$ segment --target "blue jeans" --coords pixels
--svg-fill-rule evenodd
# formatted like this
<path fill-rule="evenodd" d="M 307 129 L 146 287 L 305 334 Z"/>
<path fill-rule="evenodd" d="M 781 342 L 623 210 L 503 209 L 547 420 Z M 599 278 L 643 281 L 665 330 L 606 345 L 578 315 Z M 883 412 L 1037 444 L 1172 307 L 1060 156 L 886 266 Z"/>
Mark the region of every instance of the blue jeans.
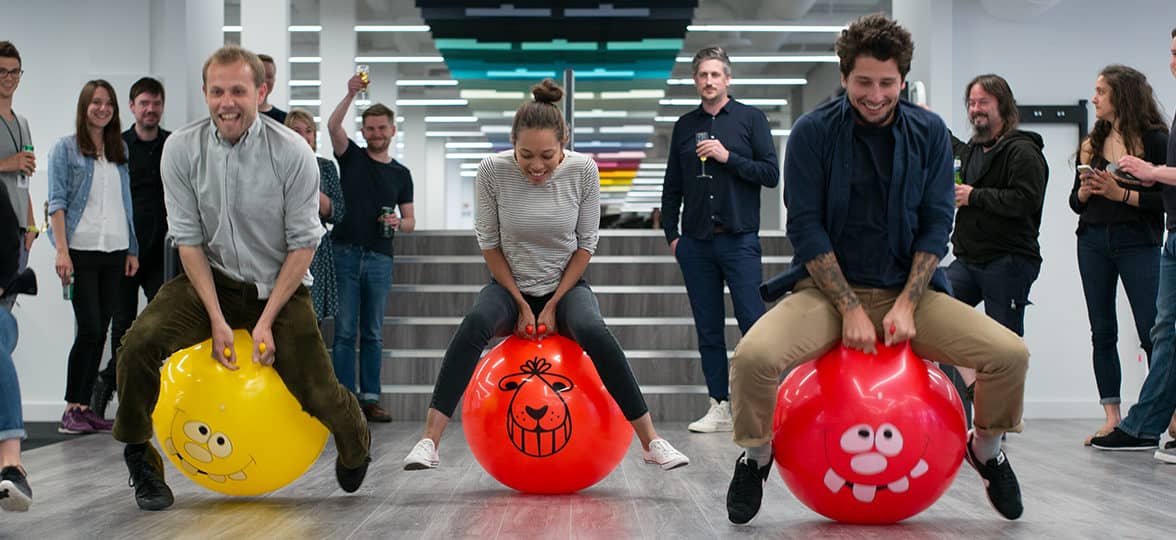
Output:
<path fill-rule="evenodd" d="M 1117 347 L 1118 332 L 1116 308 L 1117 282 L 1121 279 L 1129 300 L 1141 346 L 1150 360 L 1153 342 L 1148 335 L 1156 321 L 1157 292 L 1160 272 L 1160 257 L 1147 228 L 1137 223 L 1105 226 L 1087 226 L 1077 237 L 1077 254 L 1092 336 L 1094 372 L 1102 405 L 1120 403 L 1121 368 Z"/>
<path fill-rule="evenodd" d="M 8 309 L 0 309 L 0 441 L 17 438 L 24 439 L 27 435 L 23 426 L 21 397 L 18 379 L 12 357 L 18 338 L 18 330 L 16 320 Z"/>
<path fill-rule="evenodd" d="M 357 335 L 359 339 L 359 384 L 358 393 L 360 400 L 378 400 L 381 393 L 380 373 L 382 360 L 383 340 L 382 334 L 387 297 L 393 279 L 393 258 L 355 245 L 336 243 L 334 249 L 338 298 L 338 313 L 335 318 L 334 339 L 332 351 L 335 374 L 344 387 L 356 393 L 356 353 L 355 346 Z"/>
<path fill-rule="evenodd" d="M 1149 371 L 1140 392 L 1139 399 L 1119 425 L 1120 429 L 1133 436 L 1143 438 L 1158 438 L 1168 425 L 1176 407 L 1176 371 L 1173 367 L 1173 356 L 1176 351 L 1176 238 L 1170 232 L 1163 248 L 1160 261 L 1159 289 L 1156 302 L 1157 316 L 1150 335 L 1154 348 L 1152 352 Z"/>
<path fill-rule="evenodd" d="M 954 297 L 964 303 L 974 307 L 983 301 L 987 315 L 1010 330 L 1023 337 L 1025 308 L 1030 304 L 1029 292 L 1039 273 L 1041 263 L 1018 255 L 1006 255 L 985 263 L 973 264 L 957 259 L 950 264 L 946 271 Z"/>
<path fill-rule="evenodd" d="M 715 234 L 711 240 L 699 240 L 684 236 L 679 238 L 675 253 L 681 268 L 695 323 L 703 372 L 710 397 L 717 400 L 728 400 L 729 370 L 725 337 L 725 307 L 723 287 L 725 281 L 730 291 L 735 316 L 741 331 L 744 335 L 765 312 L 765 305 L 759 293 L 759 286 L 763 279 L 761 261 L 762 252 L 757 232 L 734 234 Z"/>

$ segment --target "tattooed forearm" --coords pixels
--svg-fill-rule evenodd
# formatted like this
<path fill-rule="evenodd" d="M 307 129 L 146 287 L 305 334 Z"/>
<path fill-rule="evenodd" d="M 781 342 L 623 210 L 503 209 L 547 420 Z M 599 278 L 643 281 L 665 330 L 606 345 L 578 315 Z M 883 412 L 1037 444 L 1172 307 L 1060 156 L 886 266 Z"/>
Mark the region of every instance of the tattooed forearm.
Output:
<path fill-rule="evenodd" d="M 818 287 L 834 304 L 841 314 L 845 314 L 850 310 L 861 305 L 860 301 L 845 278 L 834 253 L 830 252 L 818 256 L 806 263 L 805 267 Z"/>
<path fill-rule="evenodd" d="M 903 296 L 913 305 L 917 304 L 927 289 L 931 278 L 936 269 L 940 259 L 934 255 L 926 252 L 916 252 L 914 256 L 907 282 L 904 288 Z"/>

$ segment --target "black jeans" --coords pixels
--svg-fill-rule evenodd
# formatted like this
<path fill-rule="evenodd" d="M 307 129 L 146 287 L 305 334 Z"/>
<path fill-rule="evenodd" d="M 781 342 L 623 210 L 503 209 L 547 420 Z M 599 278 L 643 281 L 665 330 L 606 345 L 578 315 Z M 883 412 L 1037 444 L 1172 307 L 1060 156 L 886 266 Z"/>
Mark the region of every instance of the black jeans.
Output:
<path fill-rule="evenodd" d="M 149 304 L 164 282 L 164 273 L 163 254 L 159 253 L 140 258 L 140 266 L 135 276 L 122 276 L 114 306 L 111 324 L 111 357 L 107 365 L 101 372 L 102 377 L 111 383 L 111 389 L 115 388 L 117 358 L 123 336 L 134 321 L 138 313 L 139 288 L 143 290 Z"/>
<path fill-rule="evenodd" d="M 67 403 L 89 404 L 104 348 L 107 328 L 110 323 L 120 281 L 125 271 L 127 251 L 123 250 L 114 252 L 82 251 L 70 249 L 69 254 L 74 267 L 74 286 L 72 305 L 77 326 L 77 334 L 69 355 L 65 399 Z"/>
<path fill-rule="evenodd" d="M 451 418 L 471 379 L 484 349 L 492 338 L 510 335 L 514 331 L 518 318 L 518 310 L 508 291 L 498 283 L 492 282 L 482 289 L 474 305 L 464 318 L 447 348 L 434 390 L 430 406 Z M 594 294 L 584 281 L 580 282 L 562 298 L 556 310 L 557 333 L 577 342 L 591 358 L 604 385 L 628 420 L 634 420 L 649 412 L 646 403 L 621 347 L 604 322 Z M 539 297 L 524 296 L 536 316 L 551 298 L 551 294 Z"/>

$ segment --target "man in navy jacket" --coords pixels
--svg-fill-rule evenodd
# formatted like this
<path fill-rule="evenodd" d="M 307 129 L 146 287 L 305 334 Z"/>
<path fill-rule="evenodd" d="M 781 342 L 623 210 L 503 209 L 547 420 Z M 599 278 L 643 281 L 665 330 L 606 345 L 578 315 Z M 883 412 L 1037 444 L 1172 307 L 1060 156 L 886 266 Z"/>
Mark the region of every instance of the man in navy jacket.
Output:
<path fill-rule="evenodd" d="M 836 42 L 845 95 L 798 119 L 788 142 L 784 174 L 789 237 L 794 247 L 793 270 L 766 283 L 761 291 L 769 302 L 791 290 L 791 294 L 762 316 L 736 348 L 731 367 L 734 440 L 746 452 L 738 458 L 726 500 L 730 522 L 747 523 L 758 513 L 771 460 L 778 375 L 838 345 L 874 354 L 879 335 L 887 346 L 909 340 L 917 356 L 977 370 L 975 429 L 969 434 L 965 456 L 985 480 L 988 498 L 1004 517 L 1015 520 L 1023 513 L 1018 482 L 1000 446 L 1002 433 L 1020 430 L 1028 352 L 1019 336 L 945 293 L 946 277 L 937 267 L 946 250 L 955 207 L 949 132 L 939 116 L 899 100 L 914 48 L 908 31 L 883 15 L 869 15 L 851 23 Z M 868 503 L 880 487 L 843 484 L 836 489 L 852 489 L 852 496 Z"/>

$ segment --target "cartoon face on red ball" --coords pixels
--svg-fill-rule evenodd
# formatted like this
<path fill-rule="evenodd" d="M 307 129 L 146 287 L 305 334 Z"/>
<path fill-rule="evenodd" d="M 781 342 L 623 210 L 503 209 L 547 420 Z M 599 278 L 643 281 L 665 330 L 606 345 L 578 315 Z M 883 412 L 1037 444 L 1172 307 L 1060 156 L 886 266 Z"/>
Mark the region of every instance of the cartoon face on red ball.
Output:
<path fill-rule="evenodd" d="M 879 491 L 888 491 L 892 493 L 903 493 L 910 489 L 911 484 L 928 471 L 929 465 L 923 458 L 929 446 L 929 439 L 923 432 L 908 425 L 903 430 L 891 422 L 883 422 L 876 425 L 865 423 L 854 424 L 841 431 L 831 430 L 825 434 L 825 452 L 830 467 L 824 475 L 824 486 L 835 494 L 848 489 L 855 500 L 865 503 L 873 502 Z"/>
<path fill-rule="evenodd" d="M 508 418 L 506 423 L 508 436 L 515 448 L 531 457 L 548 457 L 563 449 L 571 438 L 572 424 L 568 406 L 562 395 L 575 387 L 568 377 L 550 372 L 552 365 L 544 358 L 531 358 L 522 365 L 519 372 L 506 375 L 498 382 L 498 388 L 503 391 L 513 391 L 507 414 Z"/>

